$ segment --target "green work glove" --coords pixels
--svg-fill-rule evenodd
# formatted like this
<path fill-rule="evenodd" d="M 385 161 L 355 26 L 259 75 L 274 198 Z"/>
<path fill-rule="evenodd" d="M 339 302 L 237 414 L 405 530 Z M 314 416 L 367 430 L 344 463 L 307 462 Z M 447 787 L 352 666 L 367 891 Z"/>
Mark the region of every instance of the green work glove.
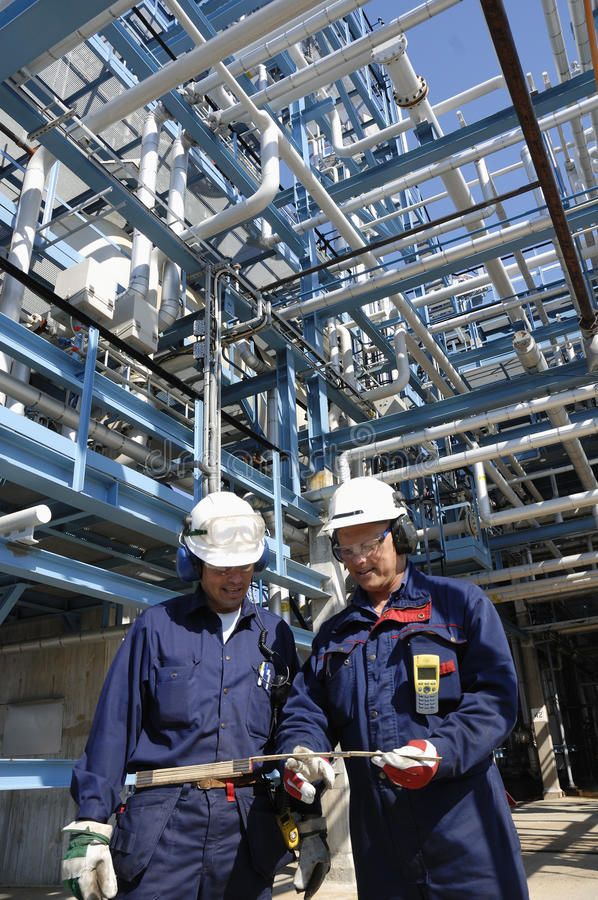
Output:
<path fill-rule="evenodd" d="M 116 896 L 118 890 L 117 881 L 112 862 L 109 845 L 112 832 L 112 825 L 89 821 L 75 821 L 62 829 L 70 834 L 70 841 L 62 863 L 62 876 L 64 887 L 78 900 L 110 900 Z"/>
<path fill-rule="evenodd" d="M 299 823 L 300 841 L 298 865 L 293 883 L 296 891 L 305 893 L 305 900 L 313 897 L 321 886 L 330 868 L 331 862 L 330 853 L 326 839 L 327 834 L 325 821 L 323 817 L 309 817 L 304 819 Z"/>

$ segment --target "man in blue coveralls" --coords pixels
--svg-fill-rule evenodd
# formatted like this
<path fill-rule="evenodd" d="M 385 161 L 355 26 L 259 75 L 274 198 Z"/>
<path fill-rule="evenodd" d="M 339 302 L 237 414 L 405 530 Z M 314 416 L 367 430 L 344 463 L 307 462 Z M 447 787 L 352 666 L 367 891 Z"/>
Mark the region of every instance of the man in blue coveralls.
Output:
<path fill-rule="evenodd" d="M 347 607 L 324 624 L 313 642 L 312 654 L 295 681 L 276 737 L 279 751 L 289 753 L 284 779 L 288 792 L 308 800 L 307 786 L 330 776 L 324 760 L 293 758 L 307 748 L 327 752 L 340 743 L 343 750 L 374 751 L 373 758 L 347 758 L 350 787 L 350 826 L 359 900 L 526 900 L 528 894 L 518 840 L 499 773 L 493 761 L 492 749 L 503 743 L 514 725 L 517 708 L 516 676 L 505 634 L 493 605 L 477 586 L 452 579 L 423 575 L 406 560 L 418 540 L 406 510 L 391 486 L 369 476 L 343 483 L 332 496 L 326 530 L 332 541 L 334 556 L 345 564 L 357 587 Z"/>
<path fill-rule="evenodd" d="M 63 865 L 64 884 L 82 900 L 102 900 L 115 897 L 143 900 L 269 900 L 275 871 L 291 860 L 260 772 L 233 778 L 204 778 L 197 782 L 138 789 L 121 808 L 120 795 L 127 773 L 217 762 L 271 753 L 277 708 L 298 667 L 292 632 L 286 623 L 268 611 L 258 609 L 247 596 L 254 572 L 266 566 L 265 523 L 246 501 L 231 493 L 215 492 L 194 506 L 178 561 L 182 578 L 200 581 L 195 591 L 149 608 L 134 621 L 110 668 L 100 697 L 85 752 L 74 768 L 71 791 L 79 807 L 78 818 L 64 829 L 70 833 L 70 844 Z M 116 826 L 107 824 L 117 809 Z"/>

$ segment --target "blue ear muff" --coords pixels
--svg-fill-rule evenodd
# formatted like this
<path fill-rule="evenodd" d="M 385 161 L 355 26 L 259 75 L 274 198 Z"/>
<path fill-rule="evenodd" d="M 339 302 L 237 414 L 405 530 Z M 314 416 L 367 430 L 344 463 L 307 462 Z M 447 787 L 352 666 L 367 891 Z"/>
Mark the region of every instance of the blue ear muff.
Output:
<path fill-rule="evenodd" d="M 181 581 L 188 582 L 194 582 L 201 580 L 202 565 L 201 561 L 188 549 L 186 545 L 182 545 L 177 548 L 175 564 L 177 576 Z M 267 567 L 270 556 L 270 551 L 268 545 L 264 543 L 264 550 L 253 568 L 256 574 L 260 573 Z"/>
<path fill-rule="evenodd" d="M 261 556 L 255 564 L 254 569 L 254 573 L 259 573 L 263 571 L 267 566 L 270 558 L 270 552 L 268 544 L 264 542 L 264 549 Z"/>
<path fill-rule="evenodd" d="M 177 548 L 175 562 L 177 575 L 180 580 L 186 582 L 194 582 L 200 580 L 201 576 L 201 561 L 190 552 L 186 545 L 182 545 Z"/>

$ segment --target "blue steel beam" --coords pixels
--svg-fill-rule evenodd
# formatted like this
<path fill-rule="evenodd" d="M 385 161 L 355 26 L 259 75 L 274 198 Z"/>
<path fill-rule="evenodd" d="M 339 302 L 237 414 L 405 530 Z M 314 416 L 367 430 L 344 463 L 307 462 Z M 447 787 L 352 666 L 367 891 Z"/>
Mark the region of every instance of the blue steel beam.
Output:
<path fill-rule="evenodd" d="M 483 387 L 420 407 L 415 407 L 403 412 L 368 421 L 367 426 L 371 442 L 406 434 L 423 428 L 441 424 L 547 394 L 553 394 L 587 384 L 598 383 L 598 373 L 588 373 L 585 360 L 580 360 L 539 373 L 522 375 L 505 382 L 495 382 Z M 355 428 L 342 428 L 324 438 L 332 451 L 341 452 L 355 445 Z M 307 437 L 305 430 L 299 437 L 305 441 Z"/>
<path fill-rule="evenodd" d="M 2 591 L 0 595 L 0 625 L 4 622 L 20 598 L 27 586 L 26 582 L 21 582 L 10 587 Z"/>
<path fill-rule="evenodd" d="M 33 332 L 0 313 L 0 349 L 21 362 L 26 363 L 66 390 L 82 391 L 84 366 Z M 136 422 L 141 429 L 156 437 L 170 441 L 187 452 L 193 452 L 193 438 L 192 431 L 167 414 L 158 410 L 102 375 L 94 374 L 93 391 L 95 403 L 120 418 Z"/>
<path fill-rule="evenodd" d="M 166 544 L 176 545 L 182 522 L 192 507 L 192 496 L 171 489 L 145 476 L 92 451 L 88 453 L 84 490 L 76 491 L 71 487 L 76 447 L 72 441 L 0 406 L 0 475 L 13 483 L 36 491 L 41 495 L 148 536 Z"/>
<path fill-rule="evenodd" d="M 593 516 L 580 516 L 560 523 L 550 524 L 539 527 L 517 530 L 509 533 L 489 535 L 489 547 L 492 552 L 500 551 L 515 546 L 529 545 L 563 538 L 584 537 L 595 532 L 596 524 Z"/>
<path fill-rule="evenodd" d="M 0 571 L 18 578 L 25 578 L 29 581 L 51 586 L 63 591 L 69 591 L 84 596 L 117 603 L 124 606 L 147 607 L 164 601 L 182 592 L 167 591 L 158 586 L 96 566 L 34 547 L 23 550 L 0 539 Z"/>
<path fill-rule="evenodd" d="M 459 152 L 486 141 L 518 126 L 518 117 L 513 107 L 509 107 L 497 113 L 408 152 L 330 187 L 328 191 L 337 203 L 351 199 L 371 189 L 410 173 Z M 595 90 L 594 73 L 590 71 L 532 97 L 536 114 L 539 118 L 553 111 L 591 95 Z M 289 189 L 276 196 L 275 204 L 280 207 L 292 202 L 293 192 Z"/>
<path fill-rule="evenodd" d="M 89 21 L 113 4 L 114 0 L 54 0 L 50 3 L 45 0 L 16 0 L 0 13 L 0 42 L 2 46 L 2 53 L 0 57 L 0 82 L 51 47 L 70 35 L 82 25 Z"/>
<path fill-rule="evenodd" d="M 182 521 L 189 512 L 193 503 L 191 495 L 171 490 L 147 477 L 93 452 L 89 451 L 84 490 L 76 491 L 71 487 L 75 452 L 75 445 L 69 440 L 0 406 L 0 475 L 10 481 L 114 523 L 172 546 L 177 546 Z M 318 598 L 327 596 L 321 587 L 325 576 L 286 559 L 282 573 L 264 572 L 263 579 Z M 241 461 L 226 454 L 232 470 L 229 479 L 263 496 L 274 498 L 276 489 L 271 479 L 256 473 Z M 321 523 L 316 507 L 298 497 L 292 507 L 287 500 L 292 492 L 280 488 L 284 508 L 312 524 Z M 24 563 L 31 579 L 54 584 L 50 562 L 38 571 L 31 568 L 34 557 L 26 553 L 29 561 Z M 15 575 L 20 561 L 0 550 L 0 572 Z M 105 570 L 97 570 L 103 574 L 98 580 L 98 591 L 109 580 Z M 67 566 L 75 561 L 56 556 L 56 566 Z M 72 580 L 78 591 L 81 586 L 78 581 Z M 114 595 L 118 585 L 113 585 L 111 591 Z M 59 570 L 57 585 L 63 576 Z M 88 590 L 88 596 L 100 596 Z M 125 582 L 120 588 L 125 591 Z"/>
<path fill-rule="evenodd" d="M 40 493 L 110 521 L 118 514 L 122 524 L 172 545 L 177 545 L 182 519 L 189 513 L 193 501 L 190 495 L 173 491 L 149 477 L 90 451 L 84 490 L 79 492 L 72 489 L 72 471 L 77 448 L 71 441 L 0 406 L 0 474 L 6 474 L 13 481 L 24 486 L 34 486 Z M 261 474 L 224 450 L 222 455 L 223 471 L 226 477 L 268 499 L 274 498 L 272 479 Z M 288 513 L 309 524 L 318 524 L 318 508 L 283 488 L 282 502 Z M 124 415 L 128 419 L 134 418 L 125 406 Z M 184 429 L 190 440 L 193 449 L 192 431 Z M 173 429 L 184 430 L 173 420 Z M 178 437 L 174 442 L 180 445 Z"/>
<path fill-rule="evenodd" d="M 354 313 L 364 305 L 389 296 L 394 293 L 411 291 L 425 283 L 430 283 L 453 273 L 475 269 L 491 259 L 508 257 L 519 250 L 532 247 L 554 238 L 554 232 L 551 225 L 541 231 L 533 234 L 525 233 L 497 247 L 479 250 L 452 262 L 439 264 L 426 271 L 411 275 L 405 274 L 405 270 L 400 268 L 396 269 L 396 278 L 381 286 L 376 286 L 375 282 L 368 283 L 366 294 L 356 297 L 347 297 L 326 307 L 326 316 L 336 316 L 344 312 Z M 574 231 L 585 226 L 594 224 L 598 215 L 598 203 L 593 203 L 581 209 L 566 210 L 567 220 Z M 385 275 L 381 264 L 379 275 Z M 433 262 L 433 254 L 428 261 Z"/>

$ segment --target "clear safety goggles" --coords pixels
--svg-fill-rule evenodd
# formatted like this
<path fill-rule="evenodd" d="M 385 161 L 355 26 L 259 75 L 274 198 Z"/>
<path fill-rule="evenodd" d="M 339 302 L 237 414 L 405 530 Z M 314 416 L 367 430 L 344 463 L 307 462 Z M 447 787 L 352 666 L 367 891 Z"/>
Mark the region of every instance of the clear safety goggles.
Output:
<path fill-rule="evenodd" d="M 391 532 L 391 527 L 388 527 L 384 532 L 377 537 L 364 543 L 347 546 L 343 546 L 333 543 L 332 548 L 333 554 L 338 561 L 344 562 L 348 562 L 358 558 L 368 558 L 377 554 L 386 538 Z"/>
<path fill-rule="evenodd" d="M 263 518 L 258 514 L 246 515 L 219 517 L 209 519 L 203 523 L 201 528 L 190 530 L 187 534 L 192 537 L 197 536 L 207 538 L 206 542 L 217 547 L 226 547 L 236 544 L 245 545 L 259 543 L 265 537 L 265 524 Z"/>

